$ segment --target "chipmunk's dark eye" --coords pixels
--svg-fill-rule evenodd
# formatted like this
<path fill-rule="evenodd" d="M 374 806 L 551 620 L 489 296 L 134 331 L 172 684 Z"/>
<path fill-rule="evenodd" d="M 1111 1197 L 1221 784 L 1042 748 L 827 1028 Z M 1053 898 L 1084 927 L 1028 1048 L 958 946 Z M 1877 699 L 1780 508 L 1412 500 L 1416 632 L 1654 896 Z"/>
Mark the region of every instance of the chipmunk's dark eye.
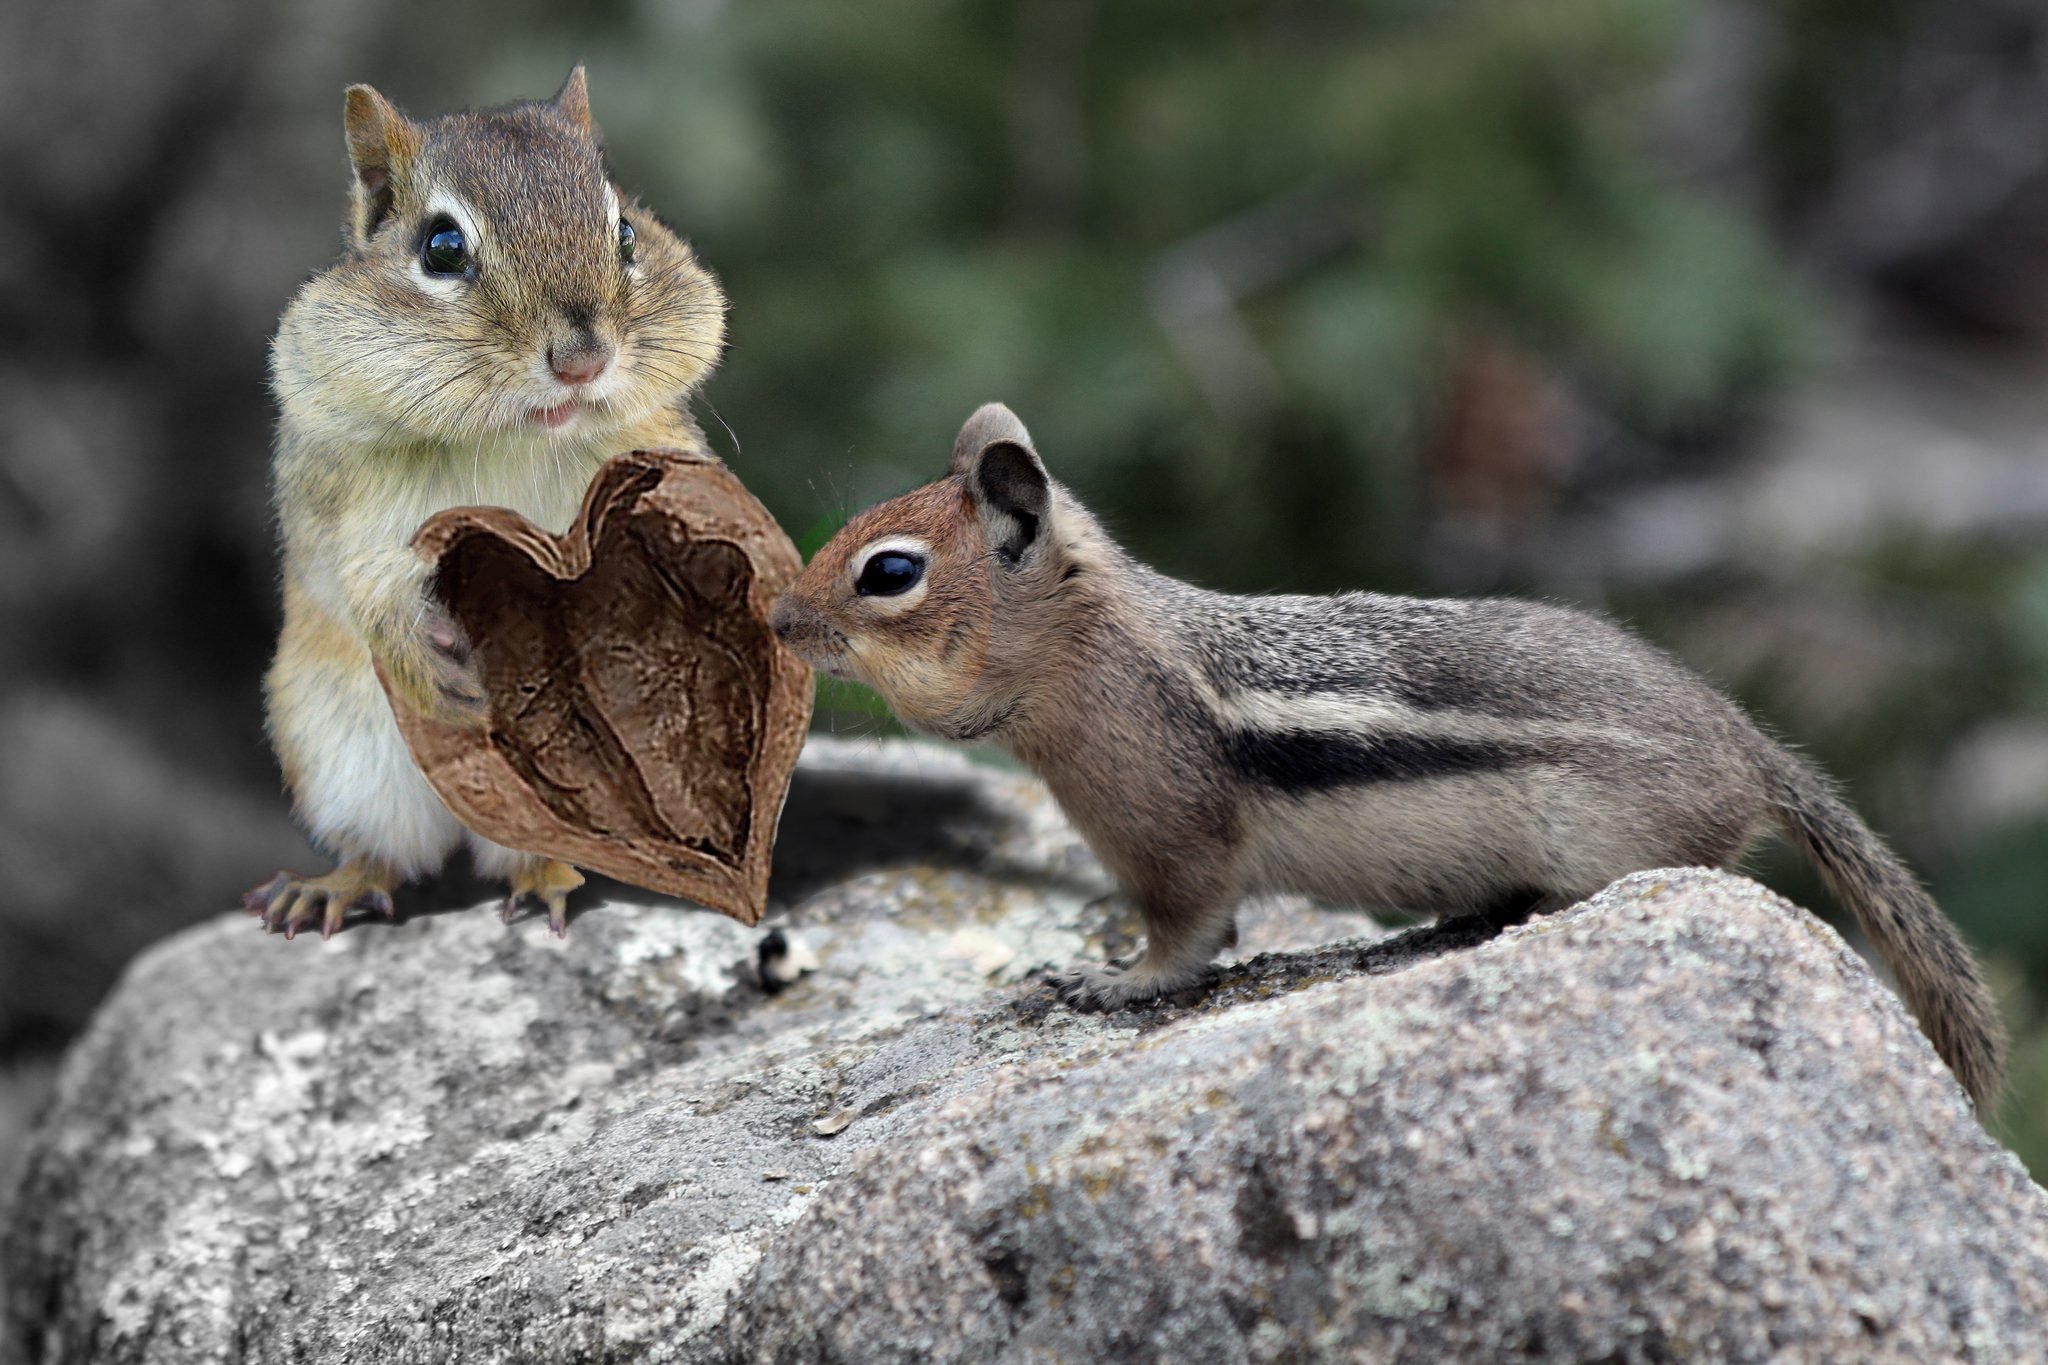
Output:
<path fill-rule="evenodd" d="M 421 247 L 421 264 L 426 273 L 443 276 L 457 276 L 465 274 L 469 268 L 471 259 L 466 238 L 460 227 L 447 217 L 438 217 L 429 224 Z"/>
<path fill-rule="evenodd" d="M 619 222 L 619 251 L 622 262 L 629 264 L 635 259 L 636 234 L 631 224 L 622 217 Z"/>
<path fill-rule="evenodd" d="M 922 556 L 907 552 L 890 550 L 875 554 L 864 564 L 856 584 L 857 594 L 864 596 L 891 596 L 901 594 L 916 585 L 925 573 L 926 561 Z"/>

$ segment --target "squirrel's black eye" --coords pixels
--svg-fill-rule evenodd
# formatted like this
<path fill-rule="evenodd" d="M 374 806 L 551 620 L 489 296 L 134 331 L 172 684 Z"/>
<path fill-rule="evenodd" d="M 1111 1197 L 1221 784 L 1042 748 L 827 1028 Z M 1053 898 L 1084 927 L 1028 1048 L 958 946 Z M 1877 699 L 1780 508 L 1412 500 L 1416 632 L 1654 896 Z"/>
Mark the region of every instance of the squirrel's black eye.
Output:
<path fill-rule="evenodd" d="M 922 556 L 903 551 L 888 550 L 876 554 L 865 563 L 856 582 L 856 592 L 863 596 L 889 596 L 901 594 L 916 585 L 925 573 L 926 561 Z"/>
<path fill-rule="evenodd" d="M 622 262 L 629 264 L 633 262 L 635 256 L 636 234 L 631 224 L 622 217 L 619 221 L 619 249 Z"/>
<path fill-rule="evenodd" d="M 450 218 L 440 217 L 432 221 L 428 226 L 421 250 L 422 268 L 431 275 L 456 276 L 466 274 L 471 260 L 465 234 Z"/>

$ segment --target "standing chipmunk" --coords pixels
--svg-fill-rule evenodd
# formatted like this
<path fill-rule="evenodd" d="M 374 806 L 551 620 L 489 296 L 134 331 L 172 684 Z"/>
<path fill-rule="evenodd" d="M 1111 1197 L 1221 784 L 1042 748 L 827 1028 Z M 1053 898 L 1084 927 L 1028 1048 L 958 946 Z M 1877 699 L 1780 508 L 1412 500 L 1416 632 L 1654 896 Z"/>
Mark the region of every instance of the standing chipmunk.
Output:
<path fill-rule="evenodd" d="M 273 348 L 273 389 L 281 411 L 273 477 L 283 548 L 284 624 L 266 683 L 269 730 L 302 823 L 341 863 L 326 877 L 278 876 L 245 896 L 244 905 L 287 936 L 317 920 L 324 938 L 359 904 L 391 915 L 395 886 L 436 868 L 466 839 L 479 872 L 510 879 L 507 919 L 528 896 L 543 902 L 557 934 L 566 928 L 566 896 L 583 878 L 567 864 L 500 846 L 466 830 L 434 794 L 410 757 L 377 676 L 379 668 L 406 706 L 457 723 L 484 724 L 485 694 L 461 629 L 428 592 L 430 571 L 408 544 L 430 515 L 463 504 L 510 507 L 551 532 L 567 528 L 595 471 L 611 455 L 638 448 L 706 449 L 686 402 L 721 354 L 725 302 L 716 281 L 681 240 L 610 181 L 580 66 L 553 99 L 412 122 L 368 85 L 346 90 L 345 129 L 355 177 L 341 260 L 312 278 L 286 307 Z"/>
<path fill-rule="evenodd" d="M 998 743 L 1045 780 L 1066 814 L 1142 910 L 1148 942 L 1134 965 L 1085 966 L 1053 978 L 1061 997 L 1081 1008 L 1117 1008 L 1196 984 L 1234 936 L 1235 907 L 1244 896 L 1286 890 L 1337 903 L 1511 919 L 1577 902 L 1632 870 L 1731 864 L 1767 822 L 1781 826 L 1816 864 L 1888 964 L 1927 1035 L 1979 1107 L 1999 1089 L 2005 1038 L 1995 1004 L 1967 947 L 1907 870 L 1807 764 L 1770 740 L 1734 705 L 1658 651 L 1600 618 L 1553 606 L 1503 600 L 1420 600 L 1360 592 L 1334 597 L 1221 595 L 1180 583 L 1133 561 L 1042 464 L 1024 427 L 1005 406 L 977 410 L 956 439 L 950 476 L 859 514 L 823 548 L 773 610 L 774 629 L 816 669 L 873 686 L 910 727 L 945 738 Z"/>

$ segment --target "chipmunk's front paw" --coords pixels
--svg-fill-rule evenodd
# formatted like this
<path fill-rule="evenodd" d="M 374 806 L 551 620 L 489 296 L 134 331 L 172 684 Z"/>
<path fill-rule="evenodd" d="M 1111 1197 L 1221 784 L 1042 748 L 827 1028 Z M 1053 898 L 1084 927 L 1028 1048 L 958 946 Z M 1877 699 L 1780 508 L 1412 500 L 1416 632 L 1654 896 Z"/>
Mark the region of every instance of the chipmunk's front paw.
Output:
<path fill-rule="evenodd" d="M 1118 962 L 1089 964 L 1056 974 L 1049 978 L 1049 984 L 1064 1003 L 1083 1012 L 1113 1010 L 1156 999 L 1161 992 L 1159 984 L 1147 977 L 1134 973 Z"/>
<path fill-rule="evenodd" d="M 321 878 L 301 878 L 281 870 L 272 880 L 247 892 L 242 898 L 244 909 L 260 918 L 267 933 L 282 930 L 287 940 L 317 920 L 323 940 L 341 928 L 348 910 L 361 906 L 390 919 L 396 916 L 391 893 L 398 879 L 388 871 L 369 863 L 352 861 Z"/>
<path fill-rule="evenodd" d="M 1052 975 L 1048 980 L 1061 1001 L 1083 1012 L 1115 1010 L 1165 999 L 1180 1003 L 1208 988 L 1215 980 L 1215 970 L 1209 966 L 1190 970 L 1149 970 L 1145 958 L 1082 966 Z"/>
<path fill-rule="evenodd" d="M 433 711 L 441 720 L 471 728 L 481 728 L 489 721 L 488 699 L 481 672 L 468 637 L 454 617 L 439 603 L 428 599 L 417 631 L 426 663 L 427 677 L 433 693 Z"/>

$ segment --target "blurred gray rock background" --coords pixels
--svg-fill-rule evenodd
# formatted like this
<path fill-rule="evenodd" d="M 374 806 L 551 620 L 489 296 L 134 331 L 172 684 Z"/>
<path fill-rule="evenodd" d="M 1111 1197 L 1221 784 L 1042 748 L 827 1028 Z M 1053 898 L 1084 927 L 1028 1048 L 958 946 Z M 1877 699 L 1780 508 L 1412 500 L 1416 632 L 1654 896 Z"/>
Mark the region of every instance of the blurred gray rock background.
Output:
<path fill-rule="evenodd" d="M 2048 1197 L 1988 1135 L 1897 1001 L 1825 925 L 1748 881 L 1695 870 L 1636 874 L 1586 903 L 1499 937 L 1460 922 L 1388 936 L 1363 919 L 1276 900 L 1247 915 L 1244 955 L 1201 1000 L 1104 1018 L 1058 1008 L 1032 974 L 1110 949 L 1129 918 L 1038 785 L 926 747 L 819 742 L 807 752 L 783 836 L 783 883 L 801 894 L 769 929 L 819 968 L 777 994 L 760 984 L 761 929 L 663 904 L 599 904 L 559 943 L 536 918 L 507 930 L 485 906 L 285 947 L 231 916 L 191 929 L 141 956 L 66 1064 L 53 1116 L 34 1142 L 0 1264 L 0 1361 L 437 1360 L 1445 1360 L 2037 1359 L 2048 1300 Z"/>
<path fill-rule="evenodd" d="M 137 949 L 218 912 L 276 866 L 316 864 L 290 826 L 260 729 L 258 681 L 275 623 L 263 346 L 290 290 L 334 253 L 344 188 L 340 88 L 367 79 L 418 113 L 547 93 L 583 59 L 620 176 L 694 239 L 734 298 L 731 356 L 706 393 L 714 442 L 809 549 L 852 509 L 931 475 L 961 415 L 990 396 L 1016 405 L 1061 471 L 1153 562 L 1223 588 L 1529 591 L 1612 608 L 1726 683 L 1839 774 L 1988 954 L 2020 1041 L 2002 1135 L 2039 1170 L 2048 1160 L 2048 556 L 2048 14 L 2030 0 L 1579 1 L 1546 7 L 1295 4 L 1194 9 L 1162 0 L 740 6 L 715 0 L 649 0 L 585 12 L 538 4 L 32 0 L 0 9 L 0 789 L 0 1167 L 49 1086 L 54 1060 Z M 830 694 L 827 725 L 882 727 L 859 694 Z M 1824 903 L 1802 871 L 1766 862 L 1763 875 L 1805 904 Z M 413 908 L 462 903 L 474 887 L 426 889 Z"/>

